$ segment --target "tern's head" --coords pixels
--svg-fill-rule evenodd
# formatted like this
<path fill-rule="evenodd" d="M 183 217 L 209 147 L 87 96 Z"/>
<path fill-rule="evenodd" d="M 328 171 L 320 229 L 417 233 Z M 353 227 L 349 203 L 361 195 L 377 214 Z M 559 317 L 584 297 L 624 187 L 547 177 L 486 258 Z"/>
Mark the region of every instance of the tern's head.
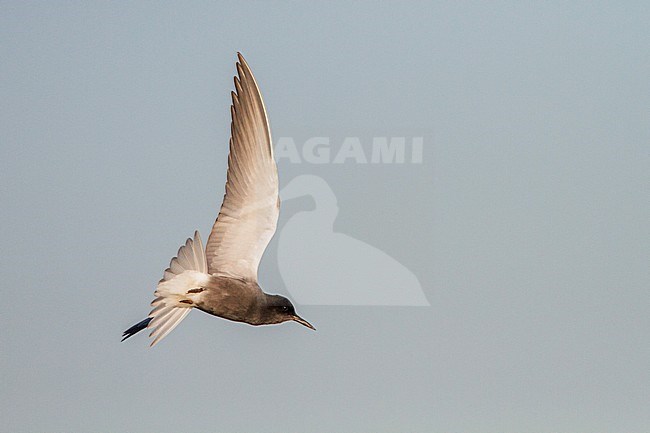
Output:
<path fill-rule="evenodd" d="M 313 330 L 316 330 L 310 323 L 298 316 L 292 303 L 285 297 L 278 295 L 266 295 L 266 304 L 263 309 L 263 322 L 266 324 L 275 324 L 287 321 L 294 321 L 303 325 Z"/>

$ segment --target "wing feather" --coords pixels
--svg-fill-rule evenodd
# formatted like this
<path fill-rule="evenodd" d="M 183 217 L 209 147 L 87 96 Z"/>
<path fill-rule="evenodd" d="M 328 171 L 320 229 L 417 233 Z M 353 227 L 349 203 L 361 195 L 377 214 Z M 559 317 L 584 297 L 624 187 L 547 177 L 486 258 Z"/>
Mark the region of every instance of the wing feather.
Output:
<path fill-rule="evenodd" d="M 237 75 L 234 79 L 235 92 L 232 92 L 230 154 L 229 152 L 226 191 L 219 214 L 210 234 L 206 247 L 206 253 L 209 273 L 225 274 L 253 281 L 257 281 L 257 270 L 262 256 L 276 229 L 279 210 L 278 181 L 277 169 L 273 156 L 271 135 L 265 108 L 258 86 L 248 65 L 242 56 L 238 52 Z"/>

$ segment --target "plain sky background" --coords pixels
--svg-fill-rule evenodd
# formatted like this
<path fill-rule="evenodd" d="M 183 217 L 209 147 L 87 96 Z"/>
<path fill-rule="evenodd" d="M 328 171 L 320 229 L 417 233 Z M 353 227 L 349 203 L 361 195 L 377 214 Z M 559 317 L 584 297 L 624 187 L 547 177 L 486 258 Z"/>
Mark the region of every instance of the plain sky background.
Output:
<path fill-rule="evenodd" d="M 649 169 L 650 165 L 650 9 L 646 2 L 394 2 L 1 2 L 0 7 L 0 213 L 2 311 L 0 315 L 0 432 L 362 432 L 629 433 L 650 431 Z M 275 137 L 331 137 L 334 149 L 345 136 L 357 136 L 369 146 L 373 136 L 423 136 L 423 164 L 279 164 L 281 186 L 302 173 L 324 177 L 339 199 L 335 229 L 387 252 L 417 275 L 432 307 L 352 307 L 296 306 L 319 330 L 314 333 L 296 324 L 256 328 L 194 312 L 156 348 L 150 350 L 144 333 L 120 344 L 121 331 L 147 315 L 155 284 L 180 244 L 198 228 L 206 238 L 222 198 L 226 166 L 230 95 L 236 50 L 245 54 L 260 84 Z M 287 294 L 277 267 L 277 237 L 270 245 L 259 272 L 265 290 Z M 279 223 L 314 204 L 307 197 L 285 203 Z"/>

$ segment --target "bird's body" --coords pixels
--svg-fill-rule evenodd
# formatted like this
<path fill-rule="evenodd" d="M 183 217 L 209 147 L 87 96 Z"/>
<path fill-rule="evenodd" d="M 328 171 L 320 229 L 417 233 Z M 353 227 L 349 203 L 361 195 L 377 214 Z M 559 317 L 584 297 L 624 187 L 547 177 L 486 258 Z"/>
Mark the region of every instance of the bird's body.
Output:
<path fill-rule="evenodd" d="M 242 322 L 254 325 L 265 324 L 259 312 L 263 310 L 259 307 L 264 304 L 267 296 L 261 289 L 257 283 L 239 279 L 222 276 L 210 276 L 206 286 L 206 290 L 196 294 L 195 307 L 207 313 L 230 320 Z"/>
<path fill-rule="evenodd" d="M 264 293 L 256 282 L 223 276 L 210 276 L 205 291 L 196 294 L 194 302 L 196 308 L 210 314 L 230 320 L 256 325 L 272 324 L 269 317 L 263 313 L 268 306 L 276 304 L 279 296 Z"/>
<path fill-rule="evenodd" d="M 257 270 L 264 251 L 276 229 L 280 203 L 278 192 L 278 179 L 267 116 L 258 86 L 245 60 L 238 53 L 237 75 L 234 80 L 236 92 L 232 92 L 230 149 L 225 196 L 205 249 L 198 232 L 181 247 L 158 284 L 149 317 L 123 332 L 123 340 L 146 328 L 152 328 L 153 346 L 175 328 L 193 307 L 225 319 L 256 325 L 275 324 L 287 321 L 295 321 L 312 329 L 311 324 L 299 317 L 290 301 L 282 296 L 264 293 L 257 282 Z"/>

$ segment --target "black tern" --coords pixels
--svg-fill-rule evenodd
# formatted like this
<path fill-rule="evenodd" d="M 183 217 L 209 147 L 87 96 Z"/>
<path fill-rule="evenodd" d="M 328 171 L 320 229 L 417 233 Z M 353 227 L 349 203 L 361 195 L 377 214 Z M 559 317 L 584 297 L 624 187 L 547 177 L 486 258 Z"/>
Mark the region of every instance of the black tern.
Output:
<path fill-rule="evenodd" d="M 146 328 L 151 329 L 152 347 L 169 334 L 185 317 L 194 308 L 222 318 L 254 325 L 277 324 L 288 321 L 294 321 L 314 330 L 311 324 L 296 314 L 294 306 L 286 297 L 264 293 L 257 282 L 257 271 L 262 256 L 276 229 L 280 205 L 277 168 L 274 158 L 270 129 L 264 104 L 256 81 L 242 54 L 238 53 L 237 74 L 234 78 L 235 91 L 232 93 L 230 146 L 225 194 L 220 211 L 209 236 L 205 251 L 198 230 L 178 251 L 158 284 L 149 316 L 124 332 L 122 341 Z"/>

